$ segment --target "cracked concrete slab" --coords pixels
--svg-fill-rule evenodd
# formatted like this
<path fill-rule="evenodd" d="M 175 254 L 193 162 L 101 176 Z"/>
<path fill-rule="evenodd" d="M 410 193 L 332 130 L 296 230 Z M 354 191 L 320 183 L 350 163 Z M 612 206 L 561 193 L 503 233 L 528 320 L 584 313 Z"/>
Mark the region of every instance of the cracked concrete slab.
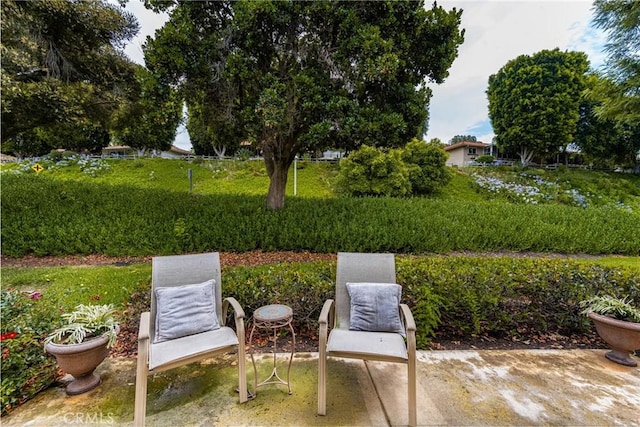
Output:
<path fill-rule="evenodd" d="M 487 351 L 423 351 L 418 353 L 418 424 L 425 425 L 477 426 L 564 425 L 640 425 L 640 369 L 620 366 L 604 358 L 604 350 L 491 350 Z M 236 397 L 237 371 L 232 358 L 214 359 L 161 373 L 149 379 L 147 426 L 252 426 L 256 425 L 311 426 L 355 425 L 364 426 L 405 425 L 408 420 L 406 374 L 406 365 L 332 358 L 328 362 L 327 416 L 317 416 L 317 353 L 298 353 L 294 359 L 291 372 L 292 395 L 288 394 L 286 386 L 268 385 L 260 388 L 255 399 L 241 405 Z M 132 425 L 135 382 L 135 359 L 108 359 L 98 369 L 103 382 L 97 389 L 80 396 L 67 396 L 61 387 L 48 389 L 0 420 L 3 426 L 48 426 Z M 258 380 L 271 372 L 273 360 L 268 354 L 258 358 Z M 249 358 L 247 366 L 250 389 L 254 376 Z M 277 363 L 285 363 L 288 355 L 280 355 Z"/>

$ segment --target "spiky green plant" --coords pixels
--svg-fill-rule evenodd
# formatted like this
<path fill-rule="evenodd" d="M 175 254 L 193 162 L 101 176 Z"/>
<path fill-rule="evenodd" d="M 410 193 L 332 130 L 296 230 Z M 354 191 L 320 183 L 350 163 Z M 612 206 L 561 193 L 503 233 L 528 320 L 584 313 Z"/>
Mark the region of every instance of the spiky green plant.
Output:
<path fill-rule="evenodd" d="M 620 299 L 607 295 L 605 296 L 595 296 L 587 300 L 581 302 L 581 307 L 584 308 L 582 312 L 584 314 L 591 312 L 612 317 L 621 320 L 636 322 L 640 322 L 640 309 L 636 308 L 625 299 Z"/>
<path fill-rule="evenodd" d="M 108 348 L 115 344 L 118 330 L 118 324 L 115 318 L 115 309 L 113 305 L 87 305 L 81 304 L 77 306 L 75 311 L 61 315 L 68 322 L 56 329 L 46 338 L 45 343 L 52 342 L 59 344 L 78 344 L 83 342 L 85 338 L 101 336 L 106 334 L 109 337 Z"/>

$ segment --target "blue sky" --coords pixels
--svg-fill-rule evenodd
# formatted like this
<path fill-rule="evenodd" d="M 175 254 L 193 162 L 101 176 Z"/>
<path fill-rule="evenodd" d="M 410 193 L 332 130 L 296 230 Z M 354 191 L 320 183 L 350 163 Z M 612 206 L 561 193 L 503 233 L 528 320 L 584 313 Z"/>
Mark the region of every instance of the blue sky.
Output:
<path fill-rule="evenodd" d="M 450 75 L 442 85 L 429 85 L 434 92 L 429 108 L 430 116 L 427 140 L 437 137 L 445 143 L 456 135 L 474 135 L 481 141 L 490 142 L 494 135 L 488 116 L 488 105 L 485 93 L 489 76 L 495 73 L 510 60 L 522 54 L 533 54 L 541 50 L 558 48 L 564 50 L 585 52 L 594 68 L 601 66 L 604 60 L 602 49 L 605 40 L 603 34 L 590 26 L 592 14 L 592 2 L 581 0 L 441 0 L 437 3 L 448 10 L 452 8 L 463 9 L 462 27 L 466 29 L 465 42 L 459 49 L 459 55 L 450 69 Z M 126 8 L 136 16 L 141 26 L 140 34 L 124 50 L 135 61 L 143 63 L 141 46 L 147 35 L 153 35 L 155 29 L 161 27 L 167 18 L 166 14 L 157 15 L 145 9 L 139 0 L 130 0 Z M 181 127 L 176 138 L 176 145 L 182 148 L 191 148 L 187 132 Z M 426 0 L 424 4 L 431 5 L 431 0 Z"/>
<path fill-rule="evenodd" d="M 542 50 L 558 48 L 564 51 L 581 51 L 587 54 L 593 68 L 601 66 L 604 58 L 602 51 L 605 36 L 598 30 L 594 30 L 590 25 L 593 4 L 589 1 L 518 1 L 460 0 L 452 1 L 442 0 L 437 3 L 447 9 L 463 9 L 462 27 L 466 29 L 464 44 L 460 47 L 458 57 L 450 69 L 450 75 L 442 85 L 428 85 L 434 90 L 429 109 L 430 113 L 429 128 L 426 139 L 438 138 L 447 143 L 454 135 L 474 135 L 481 141 L 490 142 L 494 135 L 488 116 L 488 104 L 486 93 L 489 76 L 495 73 L 510 60 L 522 54 L 533 54 Z"/>

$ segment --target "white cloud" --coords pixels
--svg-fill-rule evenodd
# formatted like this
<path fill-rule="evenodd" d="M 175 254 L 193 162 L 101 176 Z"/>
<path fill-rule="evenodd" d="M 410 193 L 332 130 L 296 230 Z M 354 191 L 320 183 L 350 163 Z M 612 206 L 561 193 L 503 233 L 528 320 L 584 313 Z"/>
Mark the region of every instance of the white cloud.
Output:
<path fill-rule="evenodd" d="M 510 60 L 522 54 L 530 55 L 545 49 L 575 50 L 587 53 L 593 65 L 602 64 L 602 34 L 589 26 L 592 14 L 590 1 L 467 1 L 463 0 L 453 1 L 442 0 L 437 3 L 448 10 L 454 7 L 462 10 L 462 28 L 466 28 L 465 41 L 459 50 L 459 55 L 450 69 L 450 75 L 442 85 L 430 85 L 433 91 L 430 107 L 430 118 L 427 139 L 438 137 L 444 142 L 459 134 L 472 134 L 472 130 L 480 131 L 485 130 L 484 134 L 476 134 L 479 140 L 489 142 L 493 136 L 488 117 L 488 102 L 485 93 L 490 75 L 495 73 Z"/>
<path fill-rule="evenodd" d="M 129 0 L 126 5 L 125 9 L 136 17 L 140 26 L 140 30 L 136 37 L 125 47 L 125 52 L 130 59 L 139 64 L 144 65 L 144 57 L 142 48 L 147 36 L 153 36 L 156 30 L 162 27 L 168 19 L 168 15 L 164 12 L 158 14 L 145 8 L 143 2 L 138 0 Z M 112 4 L 117 2 L 115 0 L 111 0 Z"/>

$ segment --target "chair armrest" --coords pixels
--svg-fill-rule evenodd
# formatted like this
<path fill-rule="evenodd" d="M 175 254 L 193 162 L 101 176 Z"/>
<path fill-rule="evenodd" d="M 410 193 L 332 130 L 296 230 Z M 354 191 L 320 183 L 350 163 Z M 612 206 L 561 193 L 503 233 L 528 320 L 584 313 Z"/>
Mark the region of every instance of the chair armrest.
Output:
<path fill-rule="evenodd" d="M 411 311 L 407 304 L 400 304 L 400 307 L 402 315 L 404 319 L 405 327 L 407 331 L 416 331 L 416 325 Z"/>
<path fill-rule="evenodd" d="M 223 322 L 226 322 L 228 309 L 230 305 L 233 310 L 236 330 L 236 334 L 240 343 L 239 348 L 239 357 L 244 358 L 245 340 L 245 328 L 244 323 L 245 313 L 243 309 L 236 299 L 232 297 L 228 297 L 223 300 L 222 315 Z"/>
<path fill-rule="evenodd" d="M 223 319 L 226 318 L 229 305 L 232 307 L 234 314 L 235 319 L 245 318 L 245 313 L 243 309 L 236 299 L 232 297 L 226 297 L 223 302 L 223 309 L 222 311 Z"/>
<path fill-rule="evenodd" d="M 150 339 L 150 312 L 142 312 L 140 318 L 138 337 L 138 341 L 142 341 Z"/>
<path fill-rule="evenodd" d="M 318 344 L 319 352 L 319 356 L 321 360 L 324 360 L 326 356 L 326 350 L 329 332 L 328 328 L 335 326 L 333 325 L 335 306 L 333 298 L 328 300 L 326 300 L 321 311 L 319 319 L 319 340 Z"/>
<path fill-rule="evenodd" d="M 335 307 L 333 298 L 325 301 L 319 317 L 319 323 L 322 325 L 327 325 L 332 323 Z M 329 325 L 332 326 L 334 325 Z"/>

